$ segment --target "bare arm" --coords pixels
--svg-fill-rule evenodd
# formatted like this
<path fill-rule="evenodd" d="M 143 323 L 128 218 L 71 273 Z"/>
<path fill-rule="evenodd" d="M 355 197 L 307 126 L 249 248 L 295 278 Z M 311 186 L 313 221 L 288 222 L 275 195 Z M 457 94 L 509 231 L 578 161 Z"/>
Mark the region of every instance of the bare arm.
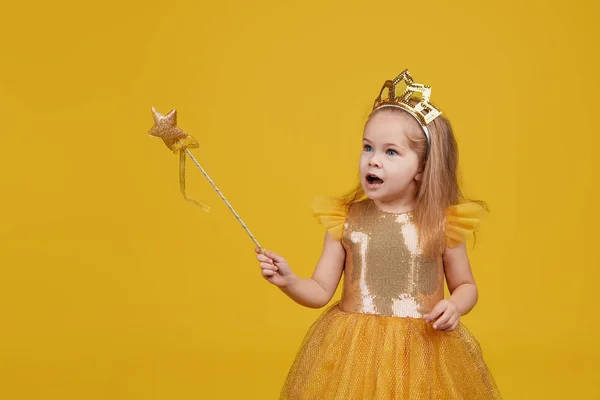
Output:
<path fill-rule="evenodd" d="M 438 302 L 429 313 L 423 316 L 427 322 L 432 322 L 434 328 L 445 332 L 453 330 L 458 326 L 461 316 L 468 313 L 476 304 L 478 297 L 478 291 L 471 270 L 467 254 L 465 242 L 454 248 L 446 248 L 443 254 L 444 267 L 448 286 L 451 296 Z"/>
<path fill-rule="evenodd" d="M 264 255 L 260 254 L 257 256 L 263 269 L 263 274 L 269 281 L 277 286 L 288 296 L 297 303 L 310 308 L 320 308 L 326 305 L 332 298 L 338 286 L 343 270 L 345 258 L 345 252 L 340 241 L 336 240 L 326 233 L 322 253 L 311 278 L 299 278 L 292 272 L 284 258 L 272 252 L 266 251 Z"/>
<path fill-rule="evenodd" d="M 464 315 L 473 309 L 478 299 L 478 291 L 471 269 L 468 257 L 465 242 L 455 248 L 446 248 L 443 255 L 444 266 L 448 287 L 451 294 L 448 300 L 456 306 L 460 315 Z"/>

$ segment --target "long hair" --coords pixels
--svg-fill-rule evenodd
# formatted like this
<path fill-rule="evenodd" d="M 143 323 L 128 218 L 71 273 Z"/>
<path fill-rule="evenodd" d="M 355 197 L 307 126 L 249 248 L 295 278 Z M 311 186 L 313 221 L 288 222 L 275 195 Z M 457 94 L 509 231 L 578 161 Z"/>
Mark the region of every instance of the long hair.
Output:
<path fill-rule="evenodd" d="M 420 166 L 419 170 L 423 172 L 422 178 L 418 183 L 415 206 L 412 211 L 413 220 L 418 230 L 420 243 L 424 257 L 430 259 L 434 259 L 442 253 L 445 247 L 444 226 L 447 207 L 466 201 L 475 201 L 487 209 L 484 202 L 464 198 L 459 185 L 458 170 L 458 148 L 451 124 L 443 113 L 427 125 L 431 139 L 431 145 L 427 155 L 427 139 L 423 131 L 411 132 L 407 135 L 411 149 L 418 154 Z M 367 198 L 360 181 L 358 185 L 343 196 L 342 200 L 347 208 L 352 203 Z M 366 124 L 377 113 L 382 111 L 409 114 L 405 111 L 396 107 L 387 107 L 374 110 L 369 114 Z"/>

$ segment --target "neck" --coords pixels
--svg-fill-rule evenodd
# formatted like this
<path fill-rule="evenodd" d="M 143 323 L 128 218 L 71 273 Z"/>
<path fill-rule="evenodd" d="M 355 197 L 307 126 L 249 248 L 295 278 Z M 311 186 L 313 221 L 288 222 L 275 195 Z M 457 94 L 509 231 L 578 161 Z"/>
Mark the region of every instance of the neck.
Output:
<path fill-rule="evenodd" d="M 402 198 L 397 198 L 393 200 L 385 200 L 373 199 L 373 201 L 377 206 L 380 209 L 385 212 L 394 213 L 402 213 L 411 211 L 414 209 L 416 202 L 414 198 L 404 197 Z"/>

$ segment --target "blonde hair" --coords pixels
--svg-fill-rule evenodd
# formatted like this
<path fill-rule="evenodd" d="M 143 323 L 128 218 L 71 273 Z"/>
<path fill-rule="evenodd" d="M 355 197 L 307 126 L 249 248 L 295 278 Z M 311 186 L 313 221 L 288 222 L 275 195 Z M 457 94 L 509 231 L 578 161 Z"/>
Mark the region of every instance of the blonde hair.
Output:
<path fill-rule="evenodd" d="M 411 149 L 419 155 L 420 169 L 423 173 L 422 177 L 418 184 L 415 207 L 412 211 L 412 216 L 419 233 L 419 242 L 422 246 L 423 255 L 429 259 L 436 259 L 445 249 L 444 224 L 447 207 L 466 201 L 475 201 L 487 209 L 485 202 L 474 200 L 468 200 L 464 198 L 459 185 L 458 170 L 458 146 L 449 120 L 442 114 L 427 125 L 432 140 L 427 154 L 427 139 L 421 128 L 416 132 L 410 132 L 407 136 Z M 358 185 L 341 198 L 347 208 L 351 203 L 367 198 L 359 180 Z M 395 107 L 387 107 L 374 110 L 369 115 L 365 126 L 373 116 L 383 110 L 409 115 L 405 110 Z"/>

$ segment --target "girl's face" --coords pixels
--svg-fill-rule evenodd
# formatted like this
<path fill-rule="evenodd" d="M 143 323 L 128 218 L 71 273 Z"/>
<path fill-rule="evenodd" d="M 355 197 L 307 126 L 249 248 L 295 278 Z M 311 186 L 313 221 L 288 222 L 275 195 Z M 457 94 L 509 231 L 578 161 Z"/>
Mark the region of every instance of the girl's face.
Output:
<path fill-rule="evenodd" d="M 362 186 L 367 196 L 374 200 L 394 206 L 404 206 L 412 204 L 417 193 L 418 183 L 422 176 L 420 169 L 419 156 L 411 147 L 407 135 L 418 133 L 424 135 L 421 128 L 416 120 L 408 114 L 381 110 L 372 116 L 365 128 L 363 139 L 363 148 L 360 159 L 359 168 Z"/>

